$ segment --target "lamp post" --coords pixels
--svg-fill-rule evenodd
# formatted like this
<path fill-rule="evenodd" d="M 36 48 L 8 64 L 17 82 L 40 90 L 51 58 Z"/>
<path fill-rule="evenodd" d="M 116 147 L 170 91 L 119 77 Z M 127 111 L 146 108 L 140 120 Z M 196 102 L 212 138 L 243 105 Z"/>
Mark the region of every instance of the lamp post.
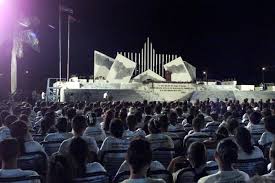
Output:
<path fill-rule="evenodd" d="M 203 75 L 205 76 L 206 84 L 207 86 L 208 84 L 208 75 L 207 71 L 203 71 Z"/>
<path fill-rule="evenodd" d="M 266 67 L 262 67 L 262 82 L 264 85 L 265 81 L 265 75 Z"/>

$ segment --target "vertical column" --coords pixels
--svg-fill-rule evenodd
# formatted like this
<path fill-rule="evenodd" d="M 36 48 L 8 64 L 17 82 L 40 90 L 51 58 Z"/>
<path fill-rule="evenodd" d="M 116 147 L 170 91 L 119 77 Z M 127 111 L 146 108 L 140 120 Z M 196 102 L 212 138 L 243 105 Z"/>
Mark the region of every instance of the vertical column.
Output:
<path fill-rule="evenodd" d="M 150 44 L 150 69 L 153 70 L 153 54 L 152 41 Z"/>
<path fill-rule="evenodd" d="M 125 52 L 124 51 L 123 56 L 127 57 L 127 53 Z"/>
<path fill-rule="evenodd" d="M 141 59 L 140 63 L 141 61 L 140 68 L 140 72 L 143 72 L 144 70 L 144 63 L 143 65 L 144 57 L 144 49 L 142 49 L 141 52 Z"/>
<path fill-rule="evenodd" d="M 141 53 L 138 53 L 138 74 L 142 73 L 141 72 L 141 66 L 142 68 L 141 61 Z"/>
<path fill-rule="evenodd" d="M 163 67 L 165 60 L 165 54 L 162 54 L 162 58 L 161 62 L 160 66 L 161 64 L 161 69 L 160 67 L 161 71 L 161 76 L 164 77 L 164 71 Z"/>
<path fill-rule="evenodd" d="M 127 58 L 130 59 L 130 52 L 127 52 Z"/>
<path fill-rule="evenodd" d="M 147 39 L 147 56 L 146 63 L 147 61 L 146 65 L 147 63 L 147 69 L 150 69 L 150 47 L 149 36 Z"/>
<path fill-rule="evenodd" d="M 156 72 L 155 66 L 155 62 L 156 54 L 155 56 L 155 51 L 153 48 L 152 57 L 152 71 L 155 72 Z"/>
<path fill-rule="evenodd" d="M 171 55 L 169 53 L 168 58 L 168 62 L 167 63 L 171 61 Z"/>
<path fill-rule="evenodd" d="M 135 76 L 137 74 L 138 66 L 137 53 L 134 53 L 134 58 L 133 59 L 136 64 L 135 71 Z"/>
<path fill-rule="evenodd" d="M 158 63 L 158 69 L 159 69 L 158 73 L 161 77 L 161 66 L 162 58 L 162 54 L 159 54 L 159 57 L 157 65 Z"/>
<path fill-rule="evenodd" d="M 158 71 L 158 64 L 157 66 L 158 60 L 158 54 L 156 54 L 155 57 L 155 71 L 153 72 L 157 72 L 155 73 L 159 74 Z"/>
<path fill-rule="evenodd" d="M 144 62 L 143 60 L 144 67 L 143 65 L 144 69 L 143 71 L 147 70 L 147 44 L 146 43 L 148 42 L 145 42 L 144 51 Z"/>

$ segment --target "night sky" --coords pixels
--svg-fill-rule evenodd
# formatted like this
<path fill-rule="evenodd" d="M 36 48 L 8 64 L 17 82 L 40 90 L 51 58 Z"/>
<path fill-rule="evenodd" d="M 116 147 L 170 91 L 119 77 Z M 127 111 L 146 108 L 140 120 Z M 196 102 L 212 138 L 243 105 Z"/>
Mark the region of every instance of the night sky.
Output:
<path fill-rule="evenodd" d="M 261 79 L 261 66 L 275 66 L 275 1 L 244 1 L 200 0 L 172 0 L 168 1 L 154 0 L 69 0 L 64 3 L 74 9 L 74 15 L 80 22 L 71 24 L 71 74 L 76 74 L 82 76 L 90 76 L 93 71 L 93 51 L 98 50 L 114 58 L 117 51 L 128 51 L 139 52 L 148 36 L 149 36 L 157 53 L 177 54 L 197 68 L 197 74 L 200 78 L 202 70 L 207 70 L 211 79 L 220 79 L 235 78 L 242 83 L 259 83 Z M 26 0 L 25 7 L 22 11 L 28 15 L 35 15 L 40 18 L 41 24 L 36 30 L 40 40 L 41 53 L 36 53 L 25 45 L 25 57 L 18 62 L 19 87 L 24 89 L 41 88 L 46 87 L 46 78 L 51 77 L 58 77 L 58 29 L 53 30 L 46 25 L 51 24 L 58 28 L 58 7 L 57 0 Z M 5 73 L 1 87 L 7 86 L 9 71 L 9 42 L 0 47 L 0 73 Z M 63 33 L 63 75 L 65 78 L 66 48 L 66 21 L 64 16 Z M 267 71 L 265 81 L 274 82 L 275 68 Z M 24 73 L 28 70 L 29 74 Z"/>

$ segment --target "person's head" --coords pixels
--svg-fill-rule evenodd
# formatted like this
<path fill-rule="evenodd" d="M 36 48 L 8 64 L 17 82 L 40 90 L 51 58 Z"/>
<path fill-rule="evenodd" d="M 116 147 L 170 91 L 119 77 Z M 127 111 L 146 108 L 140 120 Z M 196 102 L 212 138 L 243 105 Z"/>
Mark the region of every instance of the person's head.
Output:
<path fill-rule="evenodd" d="M 73 181 L 72 174 L 72 170 L 70 162 L 66 156 L 59 154 L 55 154 L 50 157 L 48 170 L 47 177 L 47 182 L 50 183 L 72 183 Z"/>
<path fill-rule="evenodd" d="M 214 113 L 210 113 L 210 115 L 213 120 L 214 121 L 218 121 L 219 116 L 217 112 L 212 112 Z"/>
<path fill-rule="evenodd" d="M 72 124 L 72 128 L 75 136 L 81 136 L 86 128 L 87 126 L 86 118 L 84 116 L 80 115 L 76 115 L 73 119 Z"/>
<path fill-rule="evenodd" d="M 193 168 L 198 168 L 206 164 L 207 158 L 206 152 L 206 148 L 204 144 L 200 142 L 193 142 L 189 147 L 187 153 L 187 157 Z"/>
<path fill-rule="evenodd" d="M 250 122 L 253 124 L 259 124 L 262 118 L 262 116 L 260 112 L 254 111 L 256 112 L 252 112 L 249 117 Z"/>
<path fill-rule="evenodd" d="M 2 168 L 8 168 L 4 166 L 15 166 L 13 167 L 8 167 L 11 168 L 16 168 L 16 160 L 19 155 L 19 146 L 18 141 L 14 138 L 9 138 L 7 139 L 6 139 L 1 142 L 0 143 L 0 158 L 2 161 Z M 13 164 L 15 165 L 12 165 Z"/>
<path fill-rule="evenodd" d="M 147 115 L 151 115 L 152 113 L 152 107 L 148 105 L 144 108 L 145 115 L 146 114 Z"/>
<path fill-rule="evenodd" d="M 110 126 L 110 131 L 111 135 L 117 138 L 122 138 L 124 130 L 123 123 L 120 119 L 116 118 L 112 120 Z"/>
<path fill-rule="evenodd" d="M 177 107 L 176 110 L 176 112 L 177 116 L 181 117 L 183 113 L 183 109 L 181 107 Z"/>
<path fill-rule="evenodd" d="M 227 138 L 228 139 L 224 139 L 218 143 L 215 154 L 215 160 L 216 160 L 218 164 L 220 169 L 223 169 L 224 167 L 231 168 L 232 164 L 237 162 L 238 156 L 238 147 L 235 142 L 231 139 Z"/>
<path fill-rule="evenodd" d="M 128 116 L 126 120 L 127 125 L 129 130 L 134 131 L 136 127 L 137 123 L 137 121 L 136 116 L 131 114 L 131 115 Z"/>
<path fill-rule="evenodd" d="M 220 141 L 221 140 L 228 137 L 229 136 L 229 132 L 228 132 L 227 128 L 226 128 L 222 126 L 223 127 L 219 127 L 216 131 L 215 133 L 216 135 L 216 140 Z"/>
<path fill-rule="evenodd" d="M 236 141 L 240 147 L 241 147 L 243 151 L 249 154 L 251 154 L 253 152 L 254 148 L 253 144 L 251 142 L 251 135 L 250 133 L 246 128 L 242 127 L 238 127 L 236 131 L 236 136 L 235 134 Z"/>
<path fill-rule="evenodd" d="M 203 120 L 201 118 L 197 117 L 193 119 L 192 122 L 192 126 L 194 131 L 196 132 L 200 132 L 201 129 L 203 125 Z"/>
<path fill-rule="evenodd" d="M 0 116 L 0 128 L 2 125 L 6 125 L 4 123 L 5 118 L 9 115 L 11 114 L 6 110 L 2 110 L 4 111 L 1 111 Z"/>
<path fill-rule="evenodd" d="M 108 110 L 105 114 L 104 123 L 104 129 L 105 131 L 109 131 L 109 129 L 111 121 L 114 117 L 114 112 L 112 110 Z"/>
<path fill-rule="evenodd" d="M 235 133 L 236 128 L 240 127 L 239 126 L 239 122 L 234 118 L 229 118 L 226 123 L 226 125 L 228 132 L 232 135 L 236 134 Z"/>
<path fill-rule="evenodd" d="M 70 108 L 67 110 L 67 114 L 68 120 L 72 120 L 76 115 L 76 109 L 74 108 Z"/>
<path fill-rule="evenodd" d="M 274 115 L 272 116 L 266 117 L 264 120 L 265 128 L 266 130 L 274 134 L 275 134 L 275 116 Z"/>
<path fill-rule="evenodd" d="M 97 120 L 96 113 L 89 112 L 86 114 L 88 126 L 91 127 L 95 126 L 97 122 Z"/>
<path fill-rule="evenodd" d="M 126 121 L 127 115 L 127 109 L 126 108 L 122 108 L 119 113 L 119 117 L 124 123 Z"/>
<path fill-rule="evenodd" d="M 134 114 L 136 118 L 137 123 L 141 123 L 142 121 L 143 115 L 142 117 L 142 112 L 140 111 L 136 111 Z"/>
<path fill-rule="evenodd" d="M 169 123 L 167 115 L 161 115 L 159 116 L 160 130 L 163 132 L 167 132 L 168 130 Z"/>
<path fill-rule="evenodd" d="M 86 173 L 86 165 L 88 158 L 89 154 L 89 150 L 88 145 L 86 141 L 80 137 L 76 137 L 78 138 L 73 138 L 70 144 L 69 149 L 69 155 L 72 157 L 75 174 L 76 177 L 80 177 Z"/>
<path fill-rule="evenodd" d="M 150 120 L 148 124 L 148 130 L 150 134 L 156 134 L 161 133 L 161 129 L 159 128 L 161 128 L 160 121 L 157 119 L 154 118 L 150 119 Z"/>
<path fill-rule="evenodd" d="M 142 139 L 136 139 L 138 140 L 134 140 L 131 142 L 127 152 L 126 159 L 126 160 L 130 167 L 131 174 L 144 174 L 144 176 L 146 175 L 147 171 L 150 166 L 152 159 L 152 151 L 150 145 L 151 144 L 147 141 Z"/>
<path fill-rule="evenodd" d="M 25 153 L 25 138 L 28 132 L 28 128 L 25 122 L 23 121 L 17 121 L 13 123 L 10 126 L 10 132 L 12 137 L 16 138 L 19 144 L 20 155 L 21 154 Z"/>
<path fill-rule="evenodd" d="M 156 115 L 157 114 L 161 114 L 162 109 L 162 105 L 161 104 L 157 104 L 155 108 Z"/>
<path fill-rule="evenodd" d="M 55 125 L 58 131 L 58 132 L 63 133 L 65 133 L 67 129 L 67 119 L 65 117 L 61 117 L 57 119 L 57 124 Z"/>
<path fill-rule="evenodd" d="M 178 116 L 176 112 L 171 112 L 169 115 L 169 122 L 174 125 L 176 124 L 178 119 L 177 120 Z M 180 107 L 180 109 L 181 109 L 181 108 Z"/>
<path fill-rule="evenodd" d="M 19 119 L 14 115 L 9 115 L 5 117 L 7 118 L 4 119 L 4 125 L 10 128 L 10 125 Z"/>

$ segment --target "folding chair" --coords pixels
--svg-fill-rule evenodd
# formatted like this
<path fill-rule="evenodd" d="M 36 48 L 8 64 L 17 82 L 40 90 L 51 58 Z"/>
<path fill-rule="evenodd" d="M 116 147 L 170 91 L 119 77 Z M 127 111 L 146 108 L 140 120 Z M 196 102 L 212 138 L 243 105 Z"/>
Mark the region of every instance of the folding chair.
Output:
<path fill-rule="evenodd" d="M 267 161 L 263 158 L 256 158 L 254 159 L 238 160 L 237 163 L 235 163 L 234 167 L 240 170 L 245 172 L 251 177 L 253 177 L 255 175 L 262 175 L 267 173 Z"/>
<path fill-rule="evenodd" d="M 162 179 L 167 183 L 173 183 L 173 178 L 171 173 L 167 170 L 158 170 L 152 171 L 150 170 L 147 174 L 147 176 L 153 178 Z"/>
<path fill-rule="evenodd" d="M 0 177 L 0 182 L 3 183 L 17 183 L 22 182 L 27 183 L 25 182 L 36 183 L 40 183 L 42 181 L 40 176 L 22 176 L 18 177 Z"/>
<path fill-rule="evenodd" d="M 100 161 L 107 171 L 111 177 L 112 178 L 114 177 L 117 172 L 117 171 L 123 162 L 124 162 L 127 151 L 128 150 L 111 150 L 109 151 L 104 151 L 101 157 L 101 159 Z"/>
<path fill-rule="evenodd" d="M 32 134 L 32 136 L 34 140 L 35 141 L 40 143 L 40 142 L 44 141 L 45 135 L 39 134 Z"/>
<path fill-rule="evenodd" d="M 121 172 L 115 175 L 114 179 L 113 177 L 112 183 L 119 183 L 129 178 L 130 176 L 130 171 L 125 171 Z"/>
<path fill-rule="evenodd" d="M 107 172 L 96 172 L 92 173 L 88 173 L 81 177 L 77 178 L 74 179 L 74 183 L 110 183 L 111 181 L 110 177 Z"/>
<path fill-rule="evenodd" d="M 42 141 L 40 144 L 42 145 L 44 149 L 48 156 L 51 156 L 53 153 L 58 152 L 60 145 L 63 141 Z"/>
<path fill-rule="evenodd" d="M 175 149 L 167 148 L 158 148 L 154 150 L 153 149 L 152 158 L 153 160 L 157 160 L 158 161 L 166 168 L 167 168 L 173 158 L 173 156 L 175 153 Z"/>

